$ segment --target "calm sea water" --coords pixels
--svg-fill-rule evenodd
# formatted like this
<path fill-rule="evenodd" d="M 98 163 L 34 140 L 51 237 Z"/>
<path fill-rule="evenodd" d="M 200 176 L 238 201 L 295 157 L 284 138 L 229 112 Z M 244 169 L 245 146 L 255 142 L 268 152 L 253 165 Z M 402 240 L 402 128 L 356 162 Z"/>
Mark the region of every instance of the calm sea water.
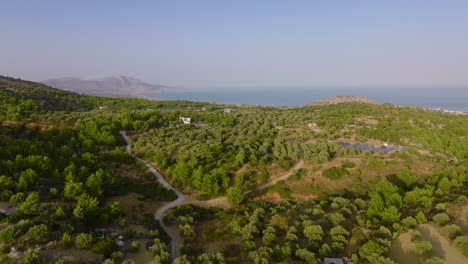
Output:
<path fill-rule="evenodd" d="M 145 96 L 164 99 L 177 99 L 195 101 L 248 104 L 268 105 L 281 106 L 302 106 L 310 103 L 316 100 L 337 95 L 348 95 L 363 96 L 378 102 L 405 105 L 409 105 L 460 111 L 468 112 L 468 87 L 434 88 L 395 88 L 388 87 L 384 88 L 281 88 L 248 88 L 237 89 L 233 88 L 207 89 L 194 89 L 183 91 L 176 91 L 157 93 L 144 93 Z"/>

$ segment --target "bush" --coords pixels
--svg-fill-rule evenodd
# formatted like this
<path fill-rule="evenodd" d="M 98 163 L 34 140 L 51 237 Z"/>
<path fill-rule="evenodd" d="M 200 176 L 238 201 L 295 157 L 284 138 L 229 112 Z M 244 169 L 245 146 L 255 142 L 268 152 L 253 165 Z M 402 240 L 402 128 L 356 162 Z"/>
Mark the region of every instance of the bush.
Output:
<path fill-rule="evenodd" d="M 417 240 L 418 241 L 413 241 L 413 243 L 415 246 L 417 250 L 420 255 L 428 255 L 431 251 L 432 253 L 432 246 L 431 242 L 427 241 L 423 241 Z"/>
<path fill-rule="evenodd" d="M 415 218 L 419 224 L 427 223 L 427 220 L 423 212 L 419 211 L 416 215 Z"/>
<path fill-rule="evenodd" d="M 345 160 L 346 161 L 342 161 L 342 167 L 345 168 L 354 168 L 355 166 L 356 165 L 352 162 Z"/>
<path fill-rule="evenodd" d="M 415 230 L 410 230 L 409 233 L 411 237 L 411 241 L 414 241 L 419 239 L 421 235 L 419 231 Z"/>
<path fill-rule="evenodd" d="M 315 257 L 315 255 L 314 253 L 309 251 L 306 249 L 297 249 L 295 253 L 295 256 L 300 259 L 306 262 L 307 263 L 312 263 Z"/>
<path fill-rule="evenodd" d="M 417 222 L 415 218 L 412 217 L 408 217 L 404 219 L 403 218 L 402 222 L 401 222 L 404 227 L 408 228 L 412 228 L 416 227 L 418 223 Z"/>
<path fill-rule="evenodd" d="M 370 157 L 367 163 L 367 166 L 370 168 L 386 168 L 387 165 L 385 161 L 379 158 L 371 157 Z"/>
<path fill-rule="evenodd" d="M 91 247 L 91 251 L 102 254 L 107 257 L 111 255 L 112 253 L 113 252 L 118 250 L 118 248 L 114 241 L 111 238 L 107 237 L 105 239 L 99 240 Z"/>
<path fill-rule="evenodd" d="M 0 258 L 8 254 L 9 254 L 10 250 L 10 247 L 8 245 L 4 244 L 0 244 Z"/>
<path fill-rule="evenodd" d="M 13 226 L 9 226 L 0 231 L 0 242 L 7 243 L 11 243 L 15 241 L 15 239 L 18 235 L 19 231 Z"/>
<path fill-rule="evenodd" d="M 442 231 L 452 239 L 461 234 L 461 229 L 458 225 L 452 224 L 450 225 L 448 225 L 442 228 Z"/>
<path fill-rule="evenodd" d="M 336 180 L 344 176 L 347 176 L 349 173 L 350 172 L 346 169 L 342 167 L 336 167 L 336 166 L 325 170 L 322 175 L 327 178 L 331 179 L 332 180 Z"/>
<path fill-rule="evenodd" d="M 445 262 L 441 259 L 437 257 L 433 257 L 429 259 L 424 263 L 427 264 L 445 264 Z"/>
<path fill-rule="evenodd" d="M 450 218 L 447 214 L 443 213 L 440 213 L 433 216 L 433 221 L 442 226 L 443 225 L 444 225 L 449 222 L 450 222 Z"/>
<path fill-rule="evenodd" d="M 468 256 L 468 236 L 460 236 L 453 240 L 453 242 L 454 246 L 461 250 L 464 255 Z"/>
<path fill-rule="evenodd" d="M 77 235 L 75 239 L 75 244 L 77 248 L 90 248 L 92 244 L 93 240 L 93 238 L 91 234 L 81 233 Z"/>
<path fill-rule="evenodd" d="M 38 225 L 36 225 L 30 228 L 26 234 L 25 235 L 26 239 L 37 242 L 46 242 L 48 239 L 48 228 L 46 225 L 42 224 Z"/>
<path fill-rule="evenodd" d="M 62 246 L 62 248 L 66 249 L 71 247 L 72 245 L 72 241 L 70 236 L 69 233 L 65 232 L 62 236 L 59 242 L 60 246 Z"/>
<path fill-rule="evenodd" d="M 40 249 L 38 248 L 34 248 L 36 249 L 28 249 L 25 253 L 24 257 L 17 263 L 21 264 L 41 264 L 42 262 L 42 261 L 39 255 Z"/>
<path fill-rule="evenodd" d="M 138 250 L 140 247 L 140 242 L 138 241 L 132 241 L 131 244 L 131 250 L 134 252 L 138 251 Z"/>

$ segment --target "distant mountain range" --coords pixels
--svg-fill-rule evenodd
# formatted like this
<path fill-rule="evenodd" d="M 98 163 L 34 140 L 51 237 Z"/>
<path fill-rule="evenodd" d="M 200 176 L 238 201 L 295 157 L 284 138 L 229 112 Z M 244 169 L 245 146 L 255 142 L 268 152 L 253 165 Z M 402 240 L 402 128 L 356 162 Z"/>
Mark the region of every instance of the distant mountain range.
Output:
<path fill-rule="evenodd" d="M 135 78 L 121 75 L 114 75 L 112 76 L 98 79 L 86 80 L 70 77 L 51 79 L 43 81 L 41 83 L 55 88 L 93 96 L 118 97 L 138 97 L 139 94 L 144 93 L 155 93 L 167 90 L 177 89 L 176 88 L 162 85 L 146 83 Z"/>
<path fill-rule="evenodd" d="M 351 102 L 358 102 L 372 104 L 379 104 L 379 103 L 367 98 L 360 96 L 355 96 L 337 95 L 339 96 L 334 96 L 314 101 L 313 103 L 307 105 L 325 105 L 342 103 Z"/>

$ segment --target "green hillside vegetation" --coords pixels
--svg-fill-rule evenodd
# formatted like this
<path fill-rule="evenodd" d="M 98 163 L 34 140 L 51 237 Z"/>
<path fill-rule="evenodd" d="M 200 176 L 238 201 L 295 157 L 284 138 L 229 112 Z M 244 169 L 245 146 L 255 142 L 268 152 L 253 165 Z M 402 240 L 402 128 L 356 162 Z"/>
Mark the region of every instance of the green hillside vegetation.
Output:
<path fill-rule="evenodd" d="M 141 162 L 137 161 L 125 151 L 125 141 L 118 131 L 127 130 L 132 139 L 132 149 L 137 156 L 152 163 L 173 186 L 191 197 L 192 201 L 200 200 L 199 206 L 184 204 L 166 213 L 164 222 L 180 234 L 183 241 L 177 263 L 314 263 L 318 257 L 350 257 L 357 263 L 395 263 L 389 256 L 391 241 L 399 235 L 426 223 L 438 226 L 453 247 L 466 255 L 468 222 L 449 213 L 447 207 L 468 205 L 468 115 L 455 115 L 407 107 L 348 103 L 287 109 L 255 106 L 235 106 L 230 114 L 224 112 L 228 106 L 196 102 L 92 97 L 58 90 L 36 83 L 0 76 L 0 263 L 131 263 L 132 257 L 149 256 L 148 263 L 170 263 L 170 240 L 152 214 L 156 209 L 177 198 L 175 193 L 164 188 Z M 384 143 L 409 147 L 407 151 L 396 150 L 388 153 L 364 151 L 338 146 L 336 141 L 367 143 L 376 147 Z M 434 244 L 415 238 L 414 246 L 423 261 L 438 261 Z M 219 207 L 210 207 L 210 198 L 228 197 Z M 179 117 L 191 117 L 192 125 L 183 124 Z M 154 243 L 146 253 L 143 246 L 149 241 Z M 76 256 L 76 260 L 59 260 L 64 256 Z M 309 123 L 315 123 L 320 130 L 311 129 Z"/>

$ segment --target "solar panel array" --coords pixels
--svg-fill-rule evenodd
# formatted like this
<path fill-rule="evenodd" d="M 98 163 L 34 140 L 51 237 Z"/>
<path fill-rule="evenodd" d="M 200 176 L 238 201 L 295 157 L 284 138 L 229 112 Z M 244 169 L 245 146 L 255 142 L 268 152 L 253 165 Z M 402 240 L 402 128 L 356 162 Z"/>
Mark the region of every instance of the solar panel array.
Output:
<path fill-rule="evenodd" d="M 386 148 L 385 146 L 381 146 L 381 147 L 376 148 L 372 150 L 372 153 L 375 153 Z"/>
<path fill-rule="evenodd" d="M 387 148 L 382 151 L 385 153 L 387 153 L 400 147 L 396 145 L 397 146 L 393 146 L 389 148 Z"/>
<path fill-rule="evenodd" d="M 361 149 L 359 150 L 364 151 L 371 150 L 373 154 L 374 153 L 375 153 L 382 150 L 384 153 L 388 153 L 389 152 L 398 149 L 399 147 L 402 152 L 403 151 L 407 150 L 407 147 L 402 147 L 400 148 L 400 146 L 396 145 L 388 148 L 384 146 L 381 146 L 377 148 L 374 148 L 374 146 L 366 144 L 352 143 L 354 144 L 349 143 L 339 142 L 334 142 L 337 144 L 343 147 L 343 148 L 347 148 L 350 147 L 354 149 Z"/>

